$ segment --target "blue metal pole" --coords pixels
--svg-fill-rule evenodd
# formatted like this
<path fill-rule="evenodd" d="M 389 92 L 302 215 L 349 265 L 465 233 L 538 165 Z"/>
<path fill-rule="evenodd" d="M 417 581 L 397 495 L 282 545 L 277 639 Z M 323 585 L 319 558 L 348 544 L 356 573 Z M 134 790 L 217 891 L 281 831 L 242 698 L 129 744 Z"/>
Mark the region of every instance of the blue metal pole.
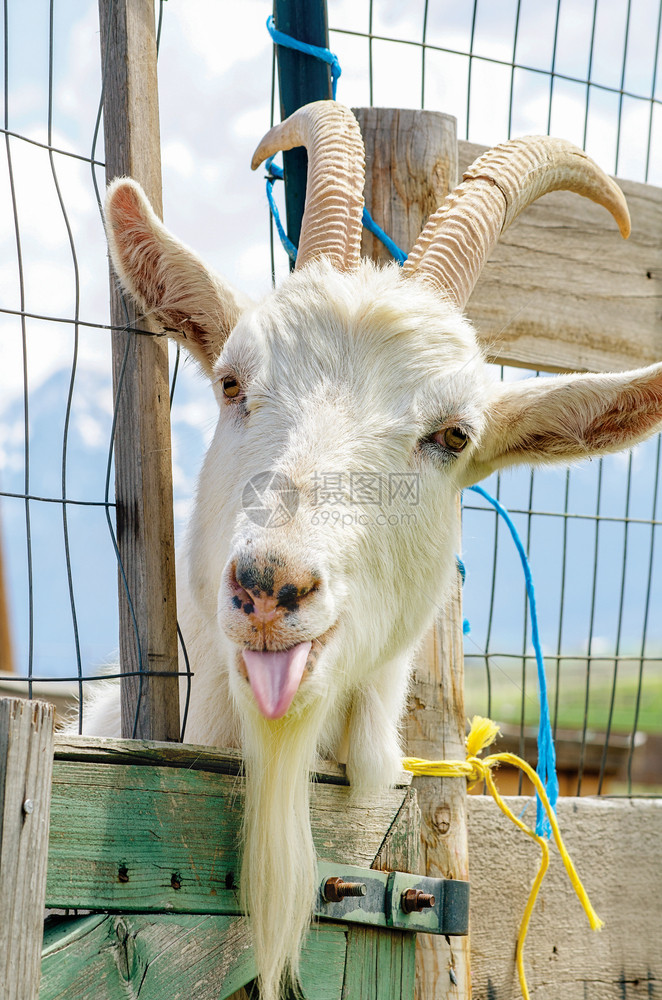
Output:
<path fill-rule="evenodd" d="M 286 118 L 301 106 L 314 101 L 333 98 L 330 66 L 313 56 L 282 46 L 277 46 L 277 56 L 281 119 Z M 328 25 L 326 0 L 274 0 L 274 21 L 277 29 L 303 42 L 328 49 Z M 287 233 L 293 244 L 298 245 L 305 202 L 307 167 L 307 154 L 302 147 L 283 153 L 285 182 Z"/>

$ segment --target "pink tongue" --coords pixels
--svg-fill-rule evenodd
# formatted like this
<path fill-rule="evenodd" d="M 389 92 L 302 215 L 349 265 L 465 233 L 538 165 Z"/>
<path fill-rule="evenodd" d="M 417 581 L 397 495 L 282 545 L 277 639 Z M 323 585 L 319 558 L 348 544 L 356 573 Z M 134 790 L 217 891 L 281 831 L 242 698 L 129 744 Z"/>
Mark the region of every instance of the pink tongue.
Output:
<path fill-rule="evenodd" d="M 247 670 L 249 681 L 261 713 L 268 719 L 277 719 L 283 716 L 288 710 L 300 683 L 312 642 L 306 641 L 284 651 L 274 652 L 261 652 L 245 649 L 242 653 Z"/>

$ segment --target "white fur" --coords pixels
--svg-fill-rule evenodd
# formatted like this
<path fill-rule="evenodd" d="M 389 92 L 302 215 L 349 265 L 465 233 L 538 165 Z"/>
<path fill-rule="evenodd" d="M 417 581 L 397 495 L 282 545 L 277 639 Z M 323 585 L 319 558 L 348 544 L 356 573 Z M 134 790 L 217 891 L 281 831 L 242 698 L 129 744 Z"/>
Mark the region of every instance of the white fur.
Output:
<path fill-rule="evenodd" d="M 594 448 L 609 449 L 610 406 L 627 425 L 617 400 L 642 396 L 641 418 L 635 406 L 628 428 L 612 445 L 620 448 L 654 431 L 662 415 L 662 366 L 629 375 L 594 377 L 594 381 L 532 380 L 525 389 L 499 386 L 487 371 L 470 324 L 423 281 L 404 279 L 396 266 L 380 269 L 365 261 L 355 273 L 338 273 L 323 258 L 294 273 L 266 301 L 243 310 L 219 277 L 206 277 L 201 286 L 206 302 L 219 287 L 219 301 L 203 308 L 217 326 L 191 347 L 195 353 L 208 352 L 206 363 L 219 404 L 219 424 L 203 465 L 179 575 L 178 600 L 180 624 L 195 675 L 186 736 L 193 743 L 243 746 L 247 769 L 242 897 L 251 914 L 263 1000 L 274 1000 L 289 977 L 295 979 L 301 942 L 309 922 L 316 881 L 315 855 L 309 823 L 309 774 L 319 752 L 344 757 L 355 793 L 362 795 L 392 784 L 400 769 L 400 723 L 404 709 L 413 650 L 444 604 L 457 550 L 455 506 L 459 489 L 499 466 L 520 461 L 567 460 Z M 241 667 L 241 649 L 255 644 L 246 615 L 232 605 L 228 580 L 233 561 L 249 553 L 260 564 L 276 556 L 294 577 L 314 570 L 320 585 L 264 639 L 276 650 L 311 639 L 316 656 L 284 718 L 273 722 L 262 717 Z M 127 181 L 123 192 L 142 203 L 142 232 L 152 233 L 154 255 L 160 258 L 156 281 L 115 243 L 123 218 L 109 206 L 109 242 L 122 283 L 148 308 L 167 319 L 193 301 L 204 265 L 191 255 L 169 264 L 175 240 L 154 224 L 136 186 Z M 387 484 L 392 474 L 416 474 L 419 503 L 352 504 L 347 494 L 333 505 L 319 503 L 314 477 L 372 473 Z M 300 490 L 297 516 L 281 527 L 261 528 L 241 508 L 244 484 L 266 469 L 285 473 Z M 115 704 L 86 711 L 86 731 L 119 736 Z M 455 456 L 429 440 L 437 430 L 460 425 L 471 438 L 466 450 Z M 221 379 L 236 375 L 246 396 L 243 405 L 225 399 Z M 218 315 L 229 308 L 232 331 L 221 348 Z"/>

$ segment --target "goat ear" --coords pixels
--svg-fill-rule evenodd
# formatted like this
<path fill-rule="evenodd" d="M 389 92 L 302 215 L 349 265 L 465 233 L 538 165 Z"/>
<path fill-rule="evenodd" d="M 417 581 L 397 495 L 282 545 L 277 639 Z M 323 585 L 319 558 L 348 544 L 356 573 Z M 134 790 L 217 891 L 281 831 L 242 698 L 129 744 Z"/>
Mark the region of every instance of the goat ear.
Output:
<path fill-rule="evenodd" d="M 566 463 L 587 457 L 629 448 L 662 428 L 662 363 L 650 367 L 624 373 L 575 375 L 528 379 L 515 383 L 501 385 L 486 414 L 487 424 L 479 445 L 465 472 L 463 486 L 471 485 L 497 469 L 520 463 Z"/>
<path fill-rule="evenodd" d="M 121 284 L 146 314 L 155 314 L 173 338 L 183 343 L 209 375 L 227 337 L 248 303 L 218 276 L 208 269 L 196 254 L 170 234 L 155 214 L 140 185 L 128 178 L 120 178 L 113 181 L 108 189 L 105 206 L 106 233 L 112 262 Z"/>

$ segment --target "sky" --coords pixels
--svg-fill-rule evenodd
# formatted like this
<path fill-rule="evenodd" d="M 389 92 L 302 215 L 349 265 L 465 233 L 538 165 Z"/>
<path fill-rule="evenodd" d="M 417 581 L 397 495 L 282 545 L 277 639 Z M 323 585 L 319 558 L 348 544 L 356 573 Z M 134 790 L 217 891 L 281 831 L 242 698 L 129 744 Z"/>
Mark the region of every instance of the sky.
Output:
<path fill-rule="evenodd" d="M 524 68 L 511 73 L 517 0 L 479 0 L 474 27 L 474 54 L 497 62 L 466 58 L 471 36 L 473 4 L 430 0 L 426 42 L 449 51 L 427 50 L 423 75 L 420 45 L 380 39 L 422 40 L 424 0 L 374 0 L 372 49 L 361 34 L 370 28 L 368 0 L 329 0 L 330 44 L 343 65 L 337 98 L 347 105 L 424 106 L 457 115 L 459 137 L 490 145 L 513 135 L 550 131 L 583 145 L 607 171 L 630 179 L 648 182 L 662 185 L 662 117 L 648 102 L 592 88 L 587 117 L 585 85 L 557 78 L 550 97 L 549 68 L 580 81 L 589 69 L 596 84 L 650 96 L 655 68 L 659 5 L 653 0 L 632 0 L 625 62 L 626 0 L 598 0 L 591 58 L 593 0 L 562 0 L 554 50 L 556 0 L 521 0 L 515 60 Z M 271 122 L 272 43 L 264 26 L 272 4 L 265 0 L 166 0 L 159 59 L 164 218 L 168 226 L 238 288 L 256 299 L 268 293 L 272 282 L 263 172 L 248 169 L 253 150 Z M 56 153 L 52 160 L 38 144 L 9 139 L 23 266 L 21 293 L 7 155 L 0 155 L 0 307 L 43 316 L 108 323 L 106 250 L 89 163 Z M 62 488 L 61 449 L 75 343 L 71 323 L 26 319 L 26 357 L 30 435 L 29 490 L 34 495 L 58 497 Z M 88 157 L 91 151 L 101 89 L 97 0 L 55 4 L 52 146 Z M 82 327 L 77 352 L 67 469 L 67 494 L 82 500 L 103 499 L 112 408 L 108 332 Z M 585 651 L 591 608 L 594 553 L 600 565 L 592 653 L 609 652 L 616 644 L 623 525 L 603 523 L 597 534 L 589 521 L 569 524 L 571 563 L 566 569 L 564 649 Z M 35 502 L 30 505 L 33 558 L 34 631 L 31 658 L 36 674 L 71 673 L 76 661 L 60 506 Z M 86 673 L 110 661 L 116 646 L 115 564 L 102 509 L 70 506 L 70 544 L 81 656 Z M 48 141 L 48 1 L 10 0 L 6 129 L 43 144 Z M 178 538 L 184 529 L 199 463 L 215 426 L 215 403 L 193 365 L 182 365 L 173 407 L 173 470 Z M 0 312 L 0 490 L 22 493 L 26 485 L 23 351 L 20 318 Z M 493 515 L 467 511 L 463 544 L 469 573 L 464 602 L 473 627 L 466 649 L 471 654 L 484 649 L 492 578 Z M 22 500 L 6 498 L 0 505 L 17 661 L 23 673 L 30 654 L 25 508 Z M 563 518 L 534 520 L 529 540 L 544 616 L 542 631 L 547 649 L 556 651 L 562 568 L 559 556 Z M 631 462 L 637 477 L 627 496 L 628 457 L 619 456 L 604 464 L 602 513 L 651 518 L 655 443 L 638 450 Z M 522 643 L 523 583 L 512 553 L 501 540 L 492 642 L 519 651 Z M 633 525 L 628 530 L 622 648 L 635 649 L 642 631 L 650 527 Z M 574 510 L 594 511 L 599 469 L 593 462 L 572 472 L 570 492 Z M 562 511 L 566 476 L 558 470 L 536 474 L 533 500 L 541 509 Z M 531 487 L 528 472 L 502 478 L 501 495 L 514 509 L 527 509 Z M 662 602 L 662 568 L 658 551 L 652 577 L 654 601 Z M 276 249 L 276 280 L 287 274 L 286 255 Z M 662 646 L 661 625 L 651 626 L 651 643 Z M 655 94 L 662 99 L 662 65 Z M 103 160 L 102 139 L 95 154 Z"/>

